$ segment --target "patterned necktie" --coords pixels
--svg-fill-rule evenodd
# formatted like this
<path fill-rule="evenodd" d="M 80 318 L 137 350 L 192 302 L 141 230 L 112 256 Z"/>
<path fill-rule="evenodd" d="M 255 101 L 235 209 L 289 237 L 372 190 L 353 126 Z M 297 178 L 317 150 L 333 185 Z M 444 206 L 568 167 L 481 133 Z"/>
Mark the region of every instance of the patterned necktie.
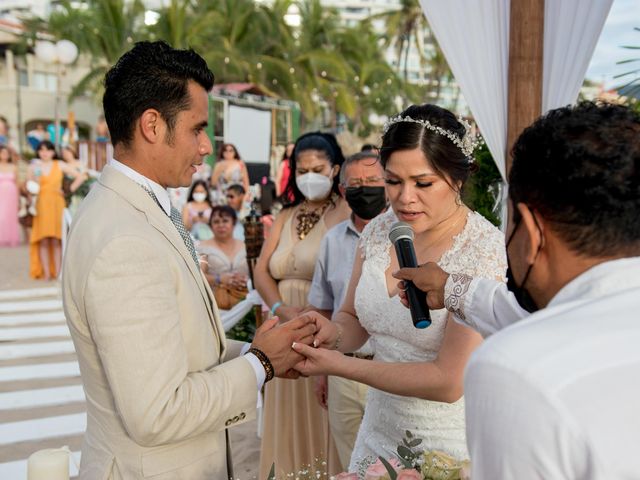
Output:
<path fill-rule="evenodd" d="M 171 208 L 169 217 L 177 230 L 195 262 L 197 268 L 200 268 L 194 244 L 190 234 L 188 233 L 182 220 L 182 216 L 178 210 L 172 206 Z M 142 188 L 150 195 L 165 214 L 166 212 L 160 203 L 152 190 L 145 186 L 141 185 Z"/>

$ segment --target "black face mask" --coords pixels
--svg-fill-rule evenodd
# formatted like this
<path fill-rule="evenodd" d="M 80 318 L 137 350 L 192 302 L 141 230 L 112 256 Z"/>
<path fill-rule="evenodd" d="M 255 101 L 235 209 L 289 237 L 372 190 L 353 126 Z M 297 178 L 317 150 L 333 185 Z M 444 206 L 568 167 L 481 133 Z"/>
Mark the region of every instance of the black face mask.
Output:
<path fill-rule="evenodd" d="M 525 310 L 532 313 L 540 309 L 539 308 L 525 287 L 528 278 L 533 266 L 533 262 L 528 268 L 521 285 L 519 287 L 515 280 L 511 269 L 508 251 L 508 247 L 514 236 L 521 221 L 521 217 L 519 217 L 509 238 L 506 244 L 508 268 L 507 271 L 507 289 L 512 292 L 520 306 Z M 539 252 L 541 245 L 540 245 L 537 252 Z"/>
<path fill-rule="evenodd" d="M 385 188 L 381 186 L 361 186 L 359 187 L 350 187 L 346 188 L 346 193 L 345 197 L 347 202 L 355 215 L 365 220 L 369 220 L 375 217 L 385 209 L 387 203 L 386 200 Z"/>

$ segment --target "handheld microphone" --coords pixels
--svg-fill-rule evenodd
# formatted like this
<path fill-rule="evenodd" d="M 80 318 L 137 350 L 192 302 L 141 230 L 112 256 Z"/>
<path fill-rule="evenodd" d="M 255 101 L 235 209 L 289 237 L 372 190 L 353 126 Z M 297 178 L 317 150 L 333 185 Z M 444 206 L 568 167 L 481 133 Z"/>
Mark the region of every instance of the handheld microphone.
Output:
<path fill-rule="evenodd" d="M 415 252 L 413 244 L 414 233 L 410 225 L 404 222 L 396 222 L 392 227 L 389 234 L 389 239 L 394 245 L 400 268 L 414 268 L 418 266 Z M 405 280 L 407 298 L 409 303 L 412 320 L 415 328 L 422 329 L 426 328 L 431 325 L 430 313 L 426 303 L 426 294 L 418 289 L 412 282 Z"/>

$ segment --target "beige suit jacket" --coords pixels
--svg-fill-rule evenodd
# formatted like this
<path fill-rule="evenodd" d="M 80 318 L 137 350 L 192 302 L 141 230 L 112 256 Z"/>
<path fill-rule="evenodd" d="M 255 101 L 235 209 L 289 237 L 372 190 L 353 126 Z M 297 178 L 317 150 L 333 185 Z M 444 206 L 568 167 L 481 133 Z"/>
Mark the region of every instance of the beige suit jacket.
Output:
<path fill-rule="evenodd" d="M 147 193 L 131 179 L 107 166 L 75 217 L 66 248 L 63 278 L 64 310 L 78 357 L 87 403 L 87 428 L 82 449 L 80 479 L 226 479 L 226 460 L 225 427 L 241 423 L 254 415 L 257 402 L 256 375 L 250 363 L 239 355 L 242 343 L 226 341 L 213 295 L 171 220 Z"/>

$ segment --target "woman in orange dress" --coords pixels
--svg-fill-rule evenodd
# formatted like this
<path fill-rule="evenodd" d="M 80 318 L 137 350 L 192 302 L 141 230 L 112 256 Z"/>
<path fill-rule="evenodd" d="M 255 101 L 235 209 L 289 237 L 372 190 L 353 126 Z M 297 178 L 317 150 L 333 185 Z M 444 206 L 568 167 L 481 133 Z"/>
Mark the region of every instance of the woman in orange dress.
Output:
<path fill-rule="evenodd" d="M 32 278 L 50 280 L 56 278 L 60 271 L 61 259 L 62 220 L 65 207 L 65 201 L 62 189 L 62 183 L 64 175 L 74 178 L 74 182 L 83 180 L 79 173 L 69 165 L 56 159 L 55 147 L 51 142 L 45 140 L 40 143 L 37 149 L 37 157 L 29 167 L 28 180 L 37 182 L 40 187 L 36 204 L 36 214 L 33 219 L 30 241 L 30 274 Z"/>

